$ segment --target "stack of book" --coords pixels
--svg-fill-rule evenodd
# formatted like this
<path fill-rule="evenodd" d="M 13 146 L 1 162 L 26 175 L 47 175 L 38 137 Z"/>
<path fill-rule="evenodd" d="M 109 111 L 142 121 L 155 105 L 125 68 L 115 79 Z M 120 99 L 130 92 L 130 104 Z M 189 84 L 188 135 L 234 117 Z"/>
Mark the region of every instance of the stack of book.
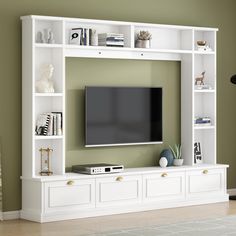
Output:
<path fill-rule="evenodd" d="M 70 32 L 70 36 L 69 43 L 72 44 L 81 45 L 90 46 L 91 44 L 92 29 L 90 28 L 72 28 Z"/>
<path fill-rule="evenodd" d="M 36 123 L 35 134 L 38 135 L 46 135 L 50 136 L 55 135 L 62 135 L 62 112 L 52 112 L 50 113 L 43 113 L 38 116 Z"/>
<path fill-rule="evenodd" d="M 98 45 L 101 46 L 107 46 L 120 47 L 124 47 L 124 36 L 123 34 L 113 33 L 101 33 L 103 34 L 98 34 Z"/>
<path fill-rule="evenodd" d="M 210 126 L 211 124 L 211 118 L 209 117 L 195 117 L 194 122 L 195 125 L 206 126 Z"/>

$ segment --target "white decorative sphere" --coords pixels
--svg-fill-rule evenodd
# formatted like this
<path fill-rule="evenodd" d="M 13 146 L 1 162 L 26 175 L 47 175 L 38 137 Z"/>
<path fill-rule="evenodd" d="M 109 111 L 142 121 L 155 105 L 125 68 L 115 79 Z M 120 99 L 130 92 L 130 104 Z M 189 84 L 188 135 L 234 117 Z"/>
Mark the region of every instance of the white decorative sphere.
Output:
<path fill-rule="evenodd" d="M 161 157 L 159 161 L 159 165 L 163 168 L 165 168 L 167 166 L 168 162 L 166 157 Z"/>

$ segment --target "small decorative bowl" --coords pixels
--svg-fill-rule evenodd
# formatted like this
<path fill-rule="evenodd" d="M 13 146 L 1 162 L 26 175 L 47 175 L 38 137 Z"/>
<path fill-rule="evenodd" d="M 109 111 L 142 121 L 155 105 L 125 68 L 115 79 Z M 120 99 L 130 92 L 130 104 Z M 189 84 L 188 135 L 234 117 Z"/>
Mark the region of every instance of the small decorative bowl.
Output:
<path fill-rule="evenodd" d="M 206 45 L 206 41 L 200 40 L 201 41 L 197 41 L 197 45 L 200 46 L 205 46 Z"/>

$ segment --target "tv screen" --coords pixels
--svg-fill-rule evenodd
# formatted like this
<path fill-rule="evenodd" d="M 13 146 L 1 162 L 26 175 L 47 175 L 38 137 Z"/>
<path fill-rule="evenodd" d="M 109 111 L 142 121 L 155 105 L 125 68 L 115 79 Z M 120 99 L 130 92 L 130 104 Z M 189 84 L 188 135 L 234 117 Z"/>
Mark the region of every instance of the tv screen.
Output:
<path fill-rule="evenodd" d="M 94 146 L 105 146 L 128 145 L 143 144 L 162 143 L 162 88 L 124 87 L 86 87 L 85 90 L 85 120 L 86 124 L 85 131 L 85 147 Z"/>

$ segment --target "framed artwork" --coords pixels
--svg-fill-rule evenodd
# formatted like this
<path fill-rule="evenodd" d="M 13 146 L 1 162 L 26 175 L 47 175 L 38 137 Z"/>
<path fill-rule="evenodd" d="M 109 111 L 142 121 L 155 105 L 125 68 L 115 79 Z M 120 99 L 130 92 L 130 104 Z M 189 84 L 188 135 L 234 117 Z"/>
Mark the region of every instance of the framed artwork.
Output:
<path fill-rule="evenodd" d="M 200 142 L 195 142 L 194 145 L 194 162 L 195 164 L 199 164 L 202 163 L 202 157 L 201 146 Z"/>

